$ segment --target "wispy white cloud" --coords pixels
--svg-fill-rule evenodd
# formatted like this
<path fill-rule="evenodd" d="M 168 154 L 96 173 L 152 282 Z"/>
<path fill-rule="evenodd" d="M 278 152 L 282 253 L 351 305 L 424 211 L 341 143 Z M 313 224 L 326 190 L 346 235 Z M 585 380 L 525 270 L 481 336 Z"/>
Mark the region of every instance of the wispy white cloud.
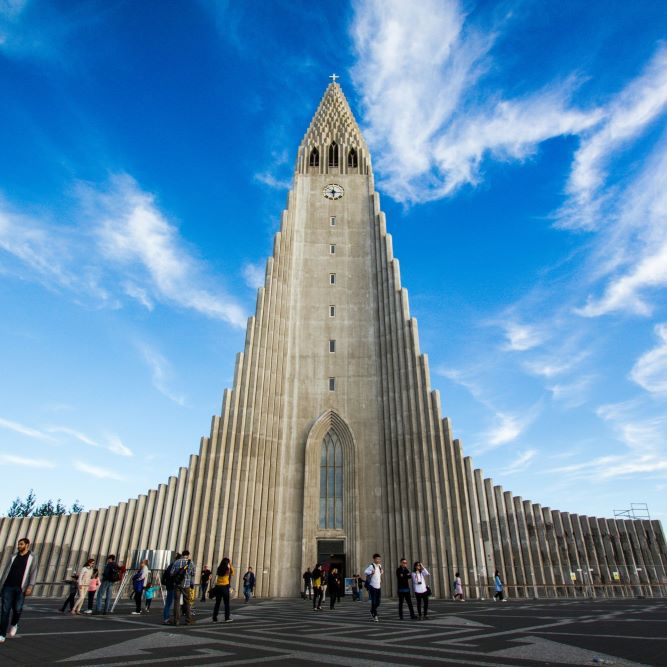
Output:
<path fill-rule="evenodd" d="M 233 299 L 223 296 L 220 288 L 214 293 L 203 286 L 204 267 L 183 242 L 175 226 L 171 224 L 157 207 L 154 196 L 141 190 L 131 177 L 124 175 L 112 177 L 109 189 L 105 191 L 82 188 L 81 192 L 92 215 L 100 221 L 97 231 L 100 251 L 103 257 L 132 272 L 136 271 L 155 295 L 172 304 L 197 311 L 211 317 L 223 319 L 237 326 L 245 326 L 246 319 L 242 309 Z"/>
<path fill-rule="evenodd" d="M 509 475 L 524 471 L 530 466 L 537 455 L 538 451 L 534 449 L 531 449 L 518 454 L 516 458 L 499 471 L 503 475 Z"/>
<path fill-rule="evenodd" d="M 580 349 L 581 345 L 577 336 L 573 339 L 562 336 L 555 323 L 552 323 L 550 327 L 553 332 L 558 330 L 557 345 L 545 353 L 531 359 L 521 360 L 522 367 L 530 374 L 548 379 L 554 378 L 577 370 L 590 354 L 589 350 Z"/>
<path fill-rule="evenodd" d="M 572 408 L 578 407 L 586 403 L 589 398 L 590 393 L 595 377 L 594 375 L 585 375 L 576 378 L 568 382 L 555 383 L 547 387 L 552 394 L 554 400 L 562 403 L 565 407 Z"/>
<path fill-rule="evenodd" d="M 542 344 L 546 338 L 545 334 L 535 326 L 516 323 L 518 322 L 508 322 L 502 325 L 506 338 L 506 342 L 504 349 L 512 351 L 526 351 Z"/>
<path fill-rule="evenodd" d="M 147 290 L 132 283 L 127 282 L 123 286 L 124 290 L 126 294 L 137 301 L 149 311 L 154 311 L 154 304 Z"/>
<path fill-rule="evenodd" d="M 126 446 L 118 435 L 112 434 L 107 434 L 108 446 L 108 450 L 117 455 L 127 457 L 132 457 L 133 453 L 131 449 Z"/>
<path fill-rule="evenodd" d="M 281 190 L 288 190 L 292 185 L 292 181 L 288 179 L 283 179 L 277 178 L 272 174 L 268 172 L 263 172 L 255 174 L 255 180 L 271 188 Z"/>
<path fill-rule="evenodd" d="M 659 411 L 657 414 L 641 397 L 623 402 L 600 405 L 596 410 L 597 416 L 610 425 L 617 440 L 621 442 L 635 455 L 646 455 L 667 457 L 667 417 Z"/>
<path fill-rule="evenodd" d="M 607 217 L 599 215 L 606 196 L 603 192 L 607 177 L 606 167 L 617 151 L 645 132 L 667 109 L 667 47 L 661 44 L 642 74 L 633 80 L 604 107 L 602 122 L 592 129 L 583 132 L 580 146 L 576 154 L 567 186 L 568 200 L 559 215 L 559 223 L 564 227 L 591 229 L 605 223 Z"/>
<path fill-rule="evenodd" d="M 630 378 L 647 391 L 653 394 L 663 395 L 667 394 L 667 323 L 662 323 L 655 326 L 655 332 L 659 340 L 658 345 L 641 356 L 634 365 L 630 373 Z"/>
<path fill-rule="evenodd" d="M 57 466 L 53 462 L 43 459 L 31 459 L 9 454 L 0 454 L 0 462 L 6 465 L 14 465 L 35 468 L 54 468 Z"/>
<path fill-rule="evenodd" d="M 169 386 L 169 381 L 172 373 L 170 364 L 165 357 L 146 342 L 137 342 L 137 348 L 141 354 L 145 362 L 151 370 L 152 384 L 159 392 L 172 401 L 180 406 L 184 406 L 186 402 L 185 396 L 174 392 Z"/>
<path fill-rule="evenodd" d="M 242 272 L 245 282 L 250 288 L 257 289 L 264 286 L 265 276 L 265 264 L 263 262 L 257 264 L 247 263 L 243 267 Z"/>
<path fill-rule="evenodd" d="M 48 441 L 53 439 L 52 437 L 40 430 L 24 425 L 20 423 L 2 418 L 0 418 L 0 428 L 4 428 L 12 431 L 24 436 L 31 438 Z"/>
<path fill-rule="evenodd" d="M 74 438 L 85 444 L 95 447 L 102 447 L 102 445 L 85 434 L 72 428 L 61 426 L 53 426 L 45 428 L 49 433 L 66 435 Z"/>
<path fill-rule="evenodd" d="M 647 454 L 639 456 L 614 455 L 599 457 L 583 462 L 566 466 L 557 467 L 547 471 L 553 474 L 565 475 L 578 479 L 587 479 L 593 482 L 605 481 L 616 478 L 642 475 L 663 477 L 667 476 L 667 457 L 658 457 Z"/>
<path fill-rule="evenodd" d="M 485 430 L 474 436 L 474 448 L 476 453 L 480 454 L 517 440 L 535 420 L 541 412 L 542 406 L 540 401 L 519 412 L 500 409 L 496 406 L 495 401 L 490 399 L 479 381 L 475 379 L 476 369 L 460 370 L 439 368 L 435 371 L 440 375 L 466 388 L 476 400 L 492 414 L 489 420 L 491 425 Z"/>
<path fill-rule="evenodd" d="M 219 280 L 211 279 L 207 267 L 181 236 L 176 226 L 159 210 L 154 196 L 141 190 L 135 180 L 127 175 L 115 175 L 103 186 L 80 185 L 76 190 L 78 198 L 68 217 L 76 222 L 68 225 L 59 224 L 45 216 L 23 213 L 0 198 L 0 249 L 15 260 L 15 272 L 40 282 L 46 288 L 72 291 L 76 296 L 85 295 L 96 303 L 116 308 L 120 306 L 124 295 L 136 300 L 150 311 L 156 302 L 195 311 L 207 317 L 226 321 L 237 327 L 245 327 L 247 317 L 235 298 L 226 294 Z"/>
<path fill-rule="evenodd" d="M 354 5 L 354 19 L 350 29 L 358 62 L 352 71 L 354 84 L 361 96 L 367 138 L 376 155 L 378 170 L 388 191 L 397 201 L 414 202 L 440 198 L 449 195 L 466 183 L 475 184 L 481 180 L 481 164 L 489 156 L 499 160 L 521 160 L 533 154 L 541 142 L 553 137 L 577 133 L 597 123 L 600 117 L 599 110 L 582 111 L 573 107 L 570 100 L 574 87 L 574 79 L 553 84 L 521 98 L 505 99 L 501 89 L 479 96 L 477 86 L 484 75 L 493 65 L 491 53 L 496 37 L 495 30 L 478 30 L 471 24 L 461 3 L 454 0 L 427 0 L 408 4 L 399 0 L 358 0 Z"/>
<path fill-rule="evenodd" d="M 90 476 L 100 479 L 110 479 L 119 481 L 123 481 L 125 478 L 117 473 L 109 469 L 91 465 L 80 461 L 74 461 L 73 465 L 76 470 Z"/>
<path fill-rule="evenodd" d="M 56 436 L 65 436 L 76 440 L 89 446 L 97 448 L 104 448 L 113 453 L 120 456 L 131 457 L 133 453 L 122 441 L 118 435 L 111 433 L 106 434 L 104 439 L 106 443 L 93 439 L 86 434 L 73 428 L 65 426 L 50 426 L 43 429 L 48 433 Z"/>

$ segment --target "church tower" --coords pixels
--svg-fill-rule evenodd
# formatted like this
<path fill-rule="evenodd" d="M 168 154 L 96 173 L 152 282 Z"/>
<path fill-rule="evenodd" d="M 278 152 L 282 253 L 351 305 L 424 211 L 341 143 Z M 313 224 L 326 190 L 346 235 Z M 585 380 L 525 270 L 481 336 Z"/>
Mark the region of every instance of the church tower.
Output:
<path fill-rule="evenodd" d="M 447 472 L 447 425 L 441 422 L 437 395 L 430 391 L 426 358 L 419 352 L 416 322 L 412 319 L 374 184 L 369 151 L 339 84 L 330 83 L 298 150 L 293 186 L 267 267 L 264 287 L 259 290 L 256 315 L 250 319 L 244 353 L 238 357 L 234 388 L 226 394 L 221 418 L 214 420 L 212 434 L 200 461 L 211 471 L 201 478 L 202 494 L 210 493 L 190 527 L 190 543 L 198 543 L 197 562 L 208 562 L 224 551 L 240 563 L 258 563 L 262 594 L 281 596 L 294 594 L 303 570 L 317 561 L 336 561 L 350 576 L 377 550 L 391 563 L 405 553 L 425 561 L 446 580 L 453 540 L 450 530 L 454 508 L 447 500 L 449 479 L 457 480 L 457 471 Z M 211 539 L 197 540 L 204 521 Z"/>
<path fill-rule="evenodd" d="M 416 319 L 412 318 L 374 183 L 369 151 L 339 84 L 329 84 L 298 150 L 293 184 L 266 269 L 264 286 L 258 290 L 255 316 L 249 318 L 244 349 L 237 357 L 233 386 L 224 393 L 221 414 L 212 418 L 210 437 L 201 438 L 200 451 L 164 485 L 118 505 L 68 516 L 0 520 L 0 545 L 5 559 L 19 536 L 29 536 L 39 555 L 38 581 L 47 582 L 37 594 L 57 595 L 65 576 L 92 555 L 101 563 L 109 552 L 128 562 L 135 551 L 189 549 L 198 568 L 229 555 L 239 572 L 252 565 L 257 574 L 257 595 L 286 598 L 299 593 L 302 571 L 318 562 L 337 564 L 348 577 L 360 571 L 378 551 L 386 562 L 384 593 L 396 593 L 393 571 L 401 557 L 421 561 L 429 568 L 434 595 L 448 597 L 453 574 L 460 571 L 467 597 L 487 598 L 497 567 L 512 597 L 576 597 L 586 590 L 605 595 L 667 594 L 667 550 L 661 523 L 647 519 L 602 519 L 553 510 L 512 495 L 475 470 L 442 414 L 438 391 L 431 390 L 427 357 L 420 352 Z"/>

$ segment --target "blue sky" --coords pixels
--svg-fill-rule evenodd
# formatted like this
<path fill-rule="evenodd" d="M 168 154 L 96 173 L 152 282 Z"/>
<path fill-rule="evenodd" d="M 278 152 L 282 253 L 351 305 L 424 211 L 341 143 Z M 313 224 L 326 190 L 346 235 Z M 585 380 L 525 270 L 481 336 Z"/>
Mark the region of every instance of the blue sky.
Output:
<path fill-rule="evenodd" d="M 0 511 L 33 487 L 40 499 L 57 498 L 95 508 L 130 498 L 167 479 L 197 451 L 231 377 L 291 180 L 296 149 L 334 70 L 370 145 L 379 192 L 435 386 L 441 391 L 444 410 L 476 466 L 515 494 L 561 510 L 608 516 L 633 502 L 647 502 L 653 517 L 667 519 L 667 5 L 663 2 L 483 2 L 368 0 L 351 2 L 51 2 L 0 0 L 0 467 Z"/>

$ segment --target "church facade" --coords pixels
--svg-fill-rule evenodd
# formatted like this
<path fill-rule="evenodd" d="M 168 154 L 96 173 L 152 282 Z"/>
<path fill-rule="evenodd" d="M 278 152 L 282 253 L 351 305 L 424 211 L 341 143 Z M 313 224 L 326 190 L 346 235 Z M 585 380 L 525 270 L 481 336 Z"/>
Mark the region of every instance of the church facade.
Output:
<path fill-rule="evenodd" d="M 442 412 L 439 393 L 431 389 L 428 360 L 419 348 L 418 324 L 412 316 L 374 183 L 369 151 L 339 84 L 329 84 L 298 150 L 293 184 L 266 269 L 264 286 L 258 290 L 255 316 L 249 318 L 244 349 L 237 357 L 233 386 L 224 393 L 222 408 L 189 464 L 155 490 L 117 505 L 70 516 L 0 520 L 0 545 L 5 559 L 19 537 L 29 536 L 41 558 L 37 594 L 53 594 L 56 585 L 90 556 L 102 563 L 109 552 L 126 561 L 135 549 L 189 549 L 197 566 L 216 563 L 227 554 L 241 571 L 249 565 L 256 569 L 258 596 L 287 597 L 299 593 L 302 571 L 318 562 L 337 563 L 349 577 L 363 569 L 375 551 L 381 553 L 387 567 L 385 593 L 395 593 L 393 571 L 401 557 L 422 561 L 430 571 L 433 594 L 449 597 L 454 573 L 460 572 L 468 597 L 488 597 L 495 569 L 500 570 L 511 596 L 566 596 L 594 589 L 617 595 L 667 594 L 667 548 L 659 521 L 594 518 L 544 508 L 495 485 L 465 456 Z"/>

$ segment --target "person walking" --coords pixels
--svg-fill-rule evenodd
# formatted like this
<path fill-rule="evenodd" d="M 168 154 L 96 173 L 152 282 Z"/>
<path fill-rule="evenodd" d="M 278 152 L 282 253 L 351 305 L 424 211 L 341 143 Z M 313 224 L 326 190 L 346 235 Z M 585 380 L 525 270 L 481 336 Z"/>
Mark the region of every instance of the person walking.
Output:
<path fill-rule="evenodd" d="M 230 598 L 231 578 L 234 574 L 234 569 L 229 558 L 225 556 L 220 563 L 216 571 L 215 592 L 215 598 L 216 600 L 213 612 L 213 622 L 218 622 L 218 614 L 220 607 L 221 599 L 224 603 L 225 623 L 234 621 L 230 614 Z"/>
<path fill-rule="evenodd" d="M 95 560 L 90 557 L 79 573 L 78 584 L 78 597 L 70 613 L 75 614 L 80 614 L 82 606 L 87 597 L 89 588 L 93 573 Z"/>
<path fill-rule="evenodd" d="M 302 578 L 304 582 L 304 590 L 302 595 L 303 599 L 306 599 L 306 595 L 309 600 L 312 599 L 313 588 L 312 581 L 312 574 L 310 568 L 307 568 L 305 572 L 303 573 Z"/>
<path fill-rule="evenodd" d="M 68 605 L 69 607 L 69 611 L 72 612 L 75 603 L 76 597 L 78 590 L 78 575 L 76 572 L 72 572 L 70 579 L 64 582 L 62 582 L 68 586 L 67 595 L 68 596 L 63 603 L 60 609 L 61 613 L 64 613 Z"/>
<path fill-rule="evenodd" d="M 208 565 L 204 565 L 200 579 L 200 601 L 205 603 L 206 599 L 206 593 L 209 585 L 209 581 L 211 577 L 212 572 Z"/>
<path fill-rule="evenodd" d="M 114 584 L 121 580 L 121 574 L 114 554 L 110 554 L 107 558 L 107 561 L 103 570 L 102 575 L 100 588 L 96 600 L 96 613 L 101 613 L 106 614 L 110 612 L 113 588 Z"/>
<path fill-rule="evenodd" d="M 164 571 L 161 578 L 161 582 L 165 586 L 166 596 L 163 611 L 163 624 L 167 625 L 171 625 L 170 617 L 175 595 L 175 584 L 173 578 L 173 568 L 176 562 L 181 558 L 181 554 L 177 553 L 173 561 Z"/>
<path fill-rule="evenodd" d="M 461 578 L 459 572 L 455 572 L 455 578 L 453 583 L 454 591 L 454 599 L 462 602 L 466 601 L 464 599 L 462 583 Z"/>
<path fill-rule="evenodd" d="M 149 572 L 148 565 L 148 560 L 142 560 L 138 571 L 133 575 L 132 580 L 135 604 L 135 610 L 130 614 L 137 615 L 141 614 L 143 594 L 144 590 L 148 585 Z"/>
<path fill-rule="evenodd" d="M 94 568 L 91 580 L 88 589 L 88 597 L 87 610 L 83 613 L 88 614 L 93 614 L 93 606 L 95 594 L 99 587 L 100 583 L 99 570 L 96 568 Z"/>
<path fill-rule="evenodd" d="M 12 638 L 16 636 L 25 598 L 32 595 L 37 573 L 37 559 L 35 555 L 29 548 L 31 541 L 27 538 L 20 538 L 17 543 L 17 552 L 13 555 L 0 580 L 2 587 L 0 591 L 1 604 L 0 621 L 0 643 L 4 643 L 7 638 Z"/>
<path fill-rule="evenodd" d="M 330 571 L 327 578 L 330 604 L 330 610 L 334 610 L 336 602 L 339 600 L 341 590 L 343 586 L 342 578 L 336 567 L 333 567 Z"/>
<path fill-rule="evenodd" d="M 502 603 L 507 601 L 504 595 L 504 586 L 502 581 L 498 570 L 495 570 L 494 580 L 495 586 L 494 603 L 499 599 Z"/>
<path fill-rule="evenodd" d="M 187 549 L 183 550 L 181 558 L 175 561 L 171 568 L 174 586 L 173 623 L 176 626 L 180 624 L 181 609 L 181 595 L 183 602 L 183 610 L 186 620 L 186 624 L 191 625 L 195 622 L 191 612 L 191 605 L 190 598 L 191 590 L 194 584 L 196 568 L 190 557 L 190 553 Z"/>
<path fill-rule="evenodd" d="M 364 573 L 367 578 L 367 585 L 371 607 L 370 612 L 372 621 L 378 622 L 379 619 L 377 611 L 381 602 L 381 587 L 383 571 L 380 554 L 376 553 L 373 556 L 373 561 L 366 569 Z"/>
<path fill-rule="evenodd" d="M 417 604 L 417 612 L 419 620 L 428 620 L 428 601 L 430 594 L 430 589 L 426 582 L 425 577 L 430 576 L 430 574 L 420 561 L 416 561 L 413 566 L 413 571 L 411 575 Z M 422 612 L 422 605 L 423 607 L 423 615 Z"/>
<path fill-rule="evenodd" d="M 321 611 L 322 609 L 321 605 L 323 597 L 322 580 L 323 574 L 319 563 L 317 563 L 313 569 L 311 578 L 313 591 L 313 610 Z"/>
<path fill-rule="evenodd" d="M 404 602 L 407 603 L 411 619 L 415 619 L 416 617 L 412 603 L 410 586 L 411 578 L 411 574 L 408 565 L 407 559 L 402 558 L 399 566 L 396 571 L 397 583 L 397 589 L 399 600 L 399 604 L 398 611 L 400 620 L 403 620 L 403 608 Z"/>
<path fill-rule="evenodd" d="M 243 577 L 243 588 L 245 603 L 248 603 L 254 591 L 255 586 L 256 582 L 256 578 L 251 566 L 248 566 L 247 570 Z"/>

